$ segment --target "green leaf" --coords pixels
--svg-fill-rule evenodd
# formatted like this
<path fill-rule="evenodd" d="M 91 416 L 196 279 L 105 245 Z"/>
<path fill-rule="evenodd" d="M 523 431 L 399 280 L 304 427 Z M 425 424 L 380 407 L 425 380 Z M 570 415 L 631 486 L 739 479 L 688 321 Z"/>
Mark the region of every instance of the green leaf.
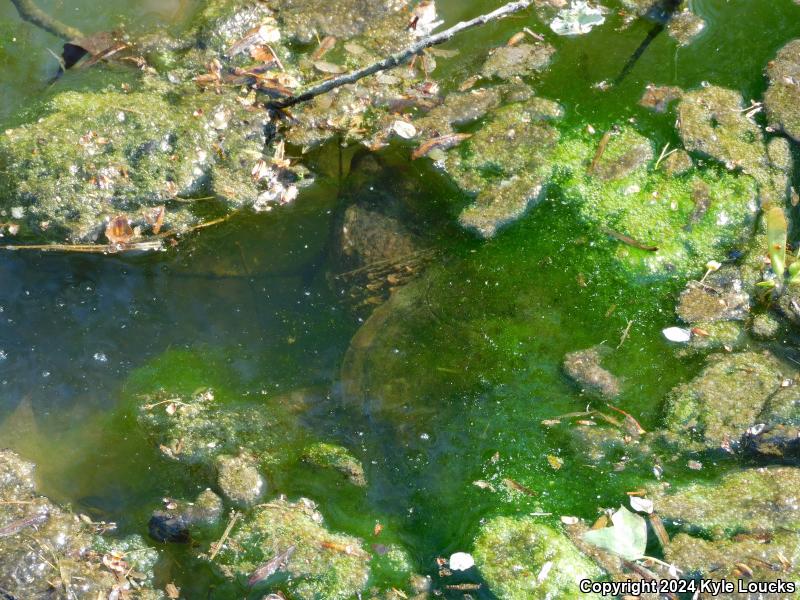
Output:
<path fill-rule="evenodd" d="M 646 549 L 647 537 L 647 528 L 645 519 L 621 506 L 619 510 L 611 516 L 612 527 L 587 531 L 583 536 L 584 540 L 596 546 L 614 553 L 627 560 L 635 560 L 643 557 Z"/>
<path fill-rule="evenodd" d="M 766 214 L 767 239 L 768 243 L 768 253 L 770 258 L 773 272 L 782 280 L 785 270 L 785 262 L 787 235 L 787 222 L 783 210 L 779 207 L 772 207 Z"/>

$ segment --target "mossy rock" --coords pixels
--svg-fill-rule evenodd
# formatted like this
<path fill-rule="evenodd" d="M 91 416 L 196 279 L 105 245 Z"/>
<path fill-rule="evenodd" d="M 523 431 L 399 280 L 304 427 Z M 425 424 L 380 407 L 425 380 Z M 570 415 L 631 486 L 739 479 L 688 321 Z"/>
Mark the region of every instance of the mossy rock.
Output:
<path fill-rule="evenodd" d="M 364 590 L 370 575 L 370 555 L 363 548 L 360 539 L 330 532 L 323 525 L 323 518 L 312 501 L 303 498 L 294 504 L 282 499 L 260 505 L 250 514 L 240 520 L 230 534 L 231 543 L 224 545 L 213 562 L 224 576 L 246 582 L 257 568 L 276 556 L 294 547 L 284 569 L 260 584 L 266 589 L 275 584 L 287 590 L 291 599 L 314 600 L 324 598 L 332 600 L 349 600 Z"/>
<path fill-rule="evenodd" d="M 11 175 L 4 179 L 4 208 L 19 207 L 22 213 L 20 235 L 87 243 L 101 239 L 108 219 L 124 213 L 134 224 L 149 230 L 147 216 L 160 205 L 170 204 L 163 221 L 164 230 L 184 231 L 196 220 L 186 204 L 170 205 L 171 200 L 215 191 L 234 208 L 256 200 L 257 188 L 229 190 L 213 184 L 215 169 L 238 169 L 242 181 L 250 181 L 249 173 L 264 149 L 266 117 L 253 119 L 234 98 L 192 93 L 179 101 L 161 91 L 159 81 L 151 88 L 143 86 L 129 92 L 119 89 L 60 93 L 46 101 L 37 120 L 7 130 L 0 138 L 0 167 Z M 224 146 L 224 155 L 217 151 Z"/>
<path fill-rule="evenodd" d="M 307 447 L 303 453 L 303 460 L 320 468 L 331 469 L 340 473 L 352 484 L 359 487 L 365 487 L 367 483 L 362 464 L 344 447 L 332 444 L 319 442 Z"/>
<path fill-rule="evenodd" d="M 654 485 L 651 496 L 657 511 L 662 518 L 679 526 L 690 532 L 702 533 L 718 540 L 741 533 L 796 531 L 800 528 L 800 507 L 797 494 L 800 487 L 800 469 L 792 467 L 769 467 L 739 470 L 726 474 L 717 482 L 695 483 L 672 490 Z"/>
<path fill-rule="evenodd" d="M 783 377 L 780 364 L 770 355 L 751 352 L 713 355 L 709 358 L 706 368 L 692 381 L 679 386 L 672 391 L 668 399 L 666 421 L 667 428 L 706 449 L 737 448 L 742 436 L 757 419 L 769 397 L 780 388 Z"/>
<path fill-rule="evenodd" d="M 557 598 L 563 599 L 594 598 L 599 596 L 582 594 L 578 586 L 582 579 L 597 580 L 603 576 L 602 571 L 592 562 L 581 554 L 564 534 L 529 517 L 518 518 L 498 517 L 485 522 L 475 542 L 474 555 L 477 567 L 497 597 L 509 600 L 529 600 Z"/>
<path fill-rule="evenodd" d="M 146 545 L 140 536 L 135 535 L 124 538 L 114 538 L 96 533 L 94 528 L 74 514 L 36 493 L 34 478 L 35 466 L 9 450 L 0 450 L 0 532 L 0 589 L 7 597 L 31 600 L 47 600 L 57 597 L 105 598 L 115 590 L 130 592 L 136 590 L 137 597 L 147 600 L 160 600 L 165 596 L 153 587 L 154 569 L 159 556 L 156 550 Z M 31 548 L 46 548 L 46 555 Z M 115 573 L 108 565 L 120 569 Z"/>
<path fill-rule="evenodd" d="M 790 42 L 779 51 L 775 59 L 768 64 L 767 71 L 770 83 L 764 97 L 764 101 L 770 123 L 779 128 L 796 141 L 800 141 L 800 39 Z"/>
<path fill-rule="evenodd" d="M 681 569 L 685 578 L 699 578 L 731 581 L 738 588 L 738 579 L 746 586 L 749 581 L 765 582 L 781 580 L 785 582 L 790 581 L 800 587 L 800 535 L 796 532 L 780 531 L 768 536 L 756 534 L 738 536 L 733 540 L 710 541 L 681 533 L 675 536 L 665 550 L 665 560 Z M 750 600 L 754 595 L 737 591 L 725 597 L 733 599 Z M 790 600 L 797 597 L 794 593 L 786 594 L 773 594 L 758 597 Z M 751 572 L 744 571 L 741 565 L 746 565 Z M 788 561 L 789 567 L 785 567 L 784 561 Z"/>

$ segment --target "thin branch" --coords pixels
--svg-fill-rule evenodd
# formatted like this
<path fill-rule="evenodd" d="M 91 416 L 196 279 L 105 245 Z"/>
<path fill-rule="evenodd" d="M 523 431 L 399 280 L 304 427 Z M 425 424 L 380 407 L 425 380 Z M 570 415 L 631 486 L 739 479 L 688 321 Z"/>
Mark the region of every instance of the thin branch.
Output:
<path fill-rule="evenodd" d="M 52 17 L 40 8 L 31 0 L 10 0 L 16 8 L 21 18 L 54 35 L 67 41 L 77 40 L 84 37 L 83 33 L 79 30 L 63 23 Z"/>
<path fill-rule="evenodd" d="M 298 94 L 269 102 L 269 106 L 275 108 L 287 108 L 308 100 L 342 86 L 354 83 L 363 78 L 401 65 L 426 48 L 449 41 L 457 34 L 468 29 L 480 26 L 526 9 L 531 5 L 533 0 L 519 0 L 509 3 L 493 11 L 470 20 L 461 22 L 446 30 L 434 35 L 422 39 L 403 50 L 361 69 L 333 78 L 311 87 Z"/>

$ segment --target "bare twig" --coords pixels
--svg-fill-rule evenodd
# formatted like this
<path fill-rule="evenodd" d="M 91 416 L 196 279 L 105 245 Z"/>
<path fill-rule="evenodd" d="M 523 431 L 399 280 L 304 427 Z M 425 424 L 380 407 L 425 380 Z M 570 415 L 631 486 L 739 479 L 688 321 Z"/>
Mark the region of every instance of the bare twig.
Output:
<path fill-rule="evenodd" d="M 79 30 L 63 23 L 52 17 L 40 8 L 31 0 L 11 0 L 22 19 L 54 35 L 67 41 L 77 40 L 84 37 L 83 33 Z"/>
<path fill-rule="evenodd" d="M 225 530 L 224 531 L 220 539 L 214 544 L 210 555 L 209 560 L 213 562 L 219 552 L 227 540 L 233 528 L 241 515 L 237 512 L 233 512 Z"/>
<path fill-rule="evenodd" d="M 338 77 L 333 78 L 311 87 L 299 94 L 272 101 L 268 105 L 274 108 L 287 108 L 303 102 L 342 86 L 354 83 L 361 79 L 379 72 L 393 68 L 403 64 L 426 48 L 449 41 L 457 34 L 465 30 L 480 26 L 526 9 L 532 4 L 532 0 L 518 0 L 506 4 L 496 10 L 467 21 L 461 22 L 446 30 L 439 33 L 422 39 L 403 50 L 393 54 L 376 63 Z"/>

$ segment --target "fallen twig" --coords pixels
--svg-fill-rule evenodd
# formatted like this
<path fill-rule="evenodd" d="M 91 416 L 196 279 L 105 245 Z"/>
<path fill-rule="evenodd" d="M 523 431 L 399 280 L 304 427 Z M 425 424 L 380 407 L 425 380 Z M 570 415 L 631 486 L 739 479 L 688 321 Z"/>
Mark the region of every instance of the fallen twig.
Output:
<path fill-rule="evenodd" d="M 608 235 L 628 245 L 645 251 L 654 252 L 658 251 L 658 247 L 646 244 L 638 241 L 631 237 L 607 227 L 601 227 L 601 230 Z"/>
<path fill-rule="evenodd" d="M 209 558 L 210 562 L 214 560 L 224 544 L 227 540 L 234 526 L 238 520 L 240 515 L 239 513 L 234 511 L 220 539 L 212 545 L 212 550 Z"/>
<path fill-rule="evenodd" d="M 31 0 L 11 0 L 22 19 L 54 35 L 67 41 L 79 39 L 84 37 L 83 33 L 79 30 L 63 23 L 52 17 L 40 8 Z"/>
<path fill-rule="evenodd" d="M 432 46 L 441 44 L 450 40 L 457 34 L 465 30 L 480 26 L 526 9 L 532 4 L 532 0 L 518 0 L 508 3 L 493 11 L 470 20 L 461 22 L 446 30 L 439 33 L 422 39 L 403 50 L 393 54 L 378 62 L 357 70 L 328 80 L 309 88 L 304 92 L 281 99 L 269 101 L 268 106 L 281 109 L 290 107 L 309 100 L 342 86 L 354 83 L 370 75 L 396 67 L 403 64 L 423 50 Z"/>

